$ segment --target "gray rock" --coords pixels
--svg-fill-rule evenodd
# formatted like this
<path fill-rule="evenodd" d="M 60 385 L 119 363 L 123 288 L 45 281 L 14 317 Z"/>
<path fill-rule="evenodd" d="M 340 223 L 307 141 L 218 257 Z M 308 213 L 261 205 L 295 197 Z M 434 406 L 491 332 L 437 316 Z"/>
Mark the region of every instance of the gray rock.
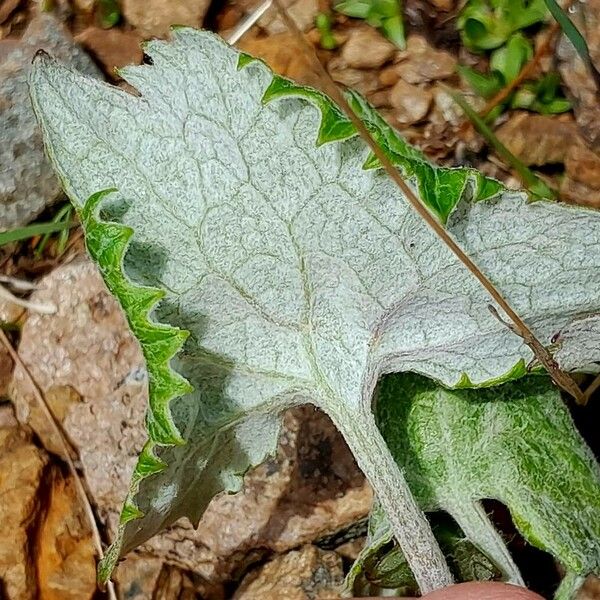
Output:
<path fill-rule="evenodd" d="M 56 58 L 89 75 L 100 77 L 100 71 L 84 51 L 74 44 L 68 32 L 56 18 L 49 14 L 43 13 L 33 18 L 20 43 L 12 43 L 0 52 L 0 232 L 26 224 L 60 196 L 61 188 L 44 153 L 41 137 L 30 102 L 27 82 L 31 61 L 37 50 L 43 49 Z"/>

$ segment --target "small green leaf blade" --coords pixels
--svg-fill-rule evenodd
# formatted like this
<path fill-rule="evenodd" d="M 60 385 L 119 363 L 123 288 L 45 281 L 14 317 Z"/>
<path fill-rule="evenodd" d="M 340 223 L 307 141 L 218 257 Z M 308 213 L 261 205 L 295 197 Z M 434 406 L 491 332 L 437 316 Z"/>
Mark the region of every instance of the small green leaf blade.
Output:
<path fill-rule="evenodd" d="M 502 81 L 496 72 L 488 74 L 482 73 L 470 67 L 460 65 L 457 66 L 457 70 L 462 79 L 467 83 L 476 94 L 486 99 L 489 99 L 499 92 L 502 87 Z"/>
<path fill-rule="evenodd" d="M 517 78 L 523 67 L 533 56 L 533 47 L 527 38 L 522 33 L 517 33 L 512 35 L 504 46 L 494 51 L 490 58 L 490 70 L 498 72 L 502 75 L 504 85 L 508 84 Z"/>
<path fill-rule="evenodd" d="M 565 11 L 556 0 L 544 0 L 548 9 L 576 50 L 583 62 L 587 66 L 597 85 L 600 84 L 600 74 L 591 58 L 588 46 L 586 40 L 571 20 Z"/>
<path fill-rule="evenodd" d="M 0 232 L 0 246 L 19 241 L 22 241 L 38 235 L 48 234 L 63 231 L 75 226 L 75 223 L 71 222 L 50 222 L 46 223 L 35 223 L 19 228 L 6 231 Z"/>

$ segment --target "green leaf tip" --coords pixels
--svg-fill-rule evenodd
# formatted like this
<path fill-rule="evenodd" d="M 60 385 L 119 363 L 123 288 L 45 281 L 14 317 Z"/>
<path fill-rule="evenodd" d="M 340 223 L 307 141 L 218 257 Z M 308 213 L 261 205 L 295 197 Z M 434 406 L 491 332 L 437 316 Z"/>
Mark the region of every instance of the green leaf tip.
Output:
<path fill-rule="evenodd" d="M 478 384 L 474 384 L 466 373 L 463 373 L 459 381 L 452 389 L 478 389 L 494 387 L 523 377 L 529 373 L 525 360 L 520 360 L 505 374 Z"/>
<path fill-rule="evenodd" d="M 247 66 L 249 64 L 258 60 L 260 60 L 253 56 L 246 53 L 240 52 L 237 66 L 238 70 L 240 70 Z"/>

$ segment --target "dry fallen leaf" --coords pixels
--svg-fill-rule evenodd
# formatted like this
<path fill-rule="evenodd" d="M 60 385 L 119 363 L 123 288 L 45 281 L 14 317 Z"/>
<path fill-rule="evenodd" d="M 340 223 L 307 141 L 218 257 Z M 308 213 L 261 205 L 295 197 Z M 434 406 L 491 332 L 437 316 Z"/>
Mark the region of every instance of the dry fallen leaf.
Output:
<path fill-rule="evenodd" d="M 311 58 L 306 56 L 305 50 L 298 42 L 293 33 L 285 32 L 265 37 L 244 36 L 238 44 L 239 49 L 263 60 L 277 73 L 304 84 L 319 86 L 319 75 L 313 70 Z"/>
<path fill-rule="evenodd" d="M 37 534 L 37 551 L 35 557 L 38 576 L 40 598 L 44 600 L 87 600 L 92 598 L 96 591 L 96 560 L 92 537 L 87 519 L 74 485 L 70 478 L 65 478 L 58 467 L 54 467 L 48 482 L 48 501 L 45 518 Z"/>

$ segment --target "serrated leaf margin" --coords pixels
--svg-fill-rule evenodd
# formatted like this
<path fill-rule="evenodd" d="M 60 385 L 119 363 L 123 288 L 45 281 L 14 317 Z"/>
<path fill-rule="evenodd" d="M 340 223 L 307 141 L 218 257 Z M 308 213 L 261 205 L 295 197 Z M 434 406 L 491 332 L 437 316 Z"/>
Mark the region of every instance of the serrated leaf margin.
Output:
<path fill-rule="evenodd" d="M 100 268 L 106 285 L 122 306 L 131 329 L 141 345 L 149 372 L 150 408 L 147 417 L 148 441 L 141 453 L 133 475 L 130 490 L 122 513 L 117 541 L 112 545 L 100 566 L 99 580 L 107 580 L 116 561 L 120 548 L 120 538 L 126 524 L 142 515 L 133 500 L 143 479 L 164 470 L 165 465 L 155 453 L 155 446 L 181 444 L 185 443 L 172 420 L 169 408 L 170 401 L 192 391 L 190 383 L 170 368 L 170 361 L 181 348 L 188 336 L 187 331 L 151 321 L 150 314 L 165 293 L 161 289 L 134 285 L 126 276 L 123 269 L 123 261 L 133 230 L 118 223 L 101 221 L 97 216 L 97 211 L 103 198 L 117 190 L 109 189 L 94 193 L 82 207 L 77 207 L 84 227 L 88 251 Z M 350 102 L 362 104 L 358 114 L 365 120 L 376 140 L 386 152 L 394 164 L 401 168 L 405 176 L 414 177 L 421 192 L 426 183 L 414 165 L 423 166 L 435 173 L 448 173 L 459 176 L 465 181 L 451 203 L 442 209 L 429 203 L 427 197 L 422 195 L 424 202 L 444 224 L 470 185 L 471 191 L 466 201 L 489 200 L 505 189 L 501 183 L 486 177 L 473 169 L 463 167 L 447 168 L 431 164 L 421 152 L 407 144 L 378 114 L 367 102 L 355 93 L 349 93 Z M 271 72 L 272 80 L 263 97 L 263 102 L 267 103 L 275 99 L 294 96 L 301 97 L 315 106 L 321 112 L 321 122 L 316 141 L 316 145 L 343 140 L 358 135 L 351 122 L 328 96 L 309 87 L 299 85 Z M 479 385 L 483 386 L 496 385 L 524 374 L 521 364 L 517 364 L 504 376 Z M 238 68 L 243 68 L 255 61 L 261 61 L 247 54 L 239 53 Z M 471 387 L 473 383 L 462 377 L 458 387 Z M 373 161 L 368 159 L 363 168 L 381 168 Z"/>
<path fill-rule="evenodd" d="M 101 220 L 98 215 L 101 202 L 116 189 L 106 189 L 93 194 L 78 210 L 84 232 L 87 251 L 98 267 L 106 286 L 119 303 L 126 317 L 130 329 L 140 344 L 148 373 L 149 408 L 146 417 L 146 426 L 149 437 L 138 459 L 120 519 L 119 531 L 116 539 L 99 566 L 99 581 L 107 581 L 120 549 L 120 539 L 127 522 L 142 516 L 133 499 L 143 479 L 164 470 L 166 464 L 158 458 L 154 451 L 157 446 L 180 445 L 185 443 L 173 421 L 170 410 L 170 401 L 193 391 L 191 384 L 171 367 L 170 361 L 181 349 L 189 335 L 187 331 L 154 321 L 150 315 L 165 294 L 162 289 L 134 284 L 125 274 L 123 261 L 134 232 L 131 228 L 118 223 Z"/>
<path fill-rule="evenodd" d="M 485 176 L 475 169 L 466 167 L 442 167 L 431 163 L 421 151 L 407 143 L 379 114 L 361 95 L 350 89 L 345 94 L 350 107 L 363 122 L 373 137 L 394 165 L 400 168 L 404 177 L 413 178 L 422 201 L 444 225 L 469 188 L 472 201 L 489 200 L 506 190 L 501 182 Z M 273 79 L 265 91 L 262 100 L 266 104 L 276 99 L 291 97 L 303 98 L 314 105 L 321 113 L 321 120 L 316 141 L 317 146 L 327 143 L 345 140 L 359 134 L 350 120 L 327 95 L 311 87 L 298 84 L 289 79 L 273 73 Z M 264 62 L 242 52 L 238 61 L 238 70 L 243 68 L 255 61 Z M 371 152 L 364 163 L 363 169 L 378 169 L 382 166 Z M 444 189 L 446 193 L 438 194 L 438 189 Z M 447 192 L 454 188 L 452 193 Z"/>

